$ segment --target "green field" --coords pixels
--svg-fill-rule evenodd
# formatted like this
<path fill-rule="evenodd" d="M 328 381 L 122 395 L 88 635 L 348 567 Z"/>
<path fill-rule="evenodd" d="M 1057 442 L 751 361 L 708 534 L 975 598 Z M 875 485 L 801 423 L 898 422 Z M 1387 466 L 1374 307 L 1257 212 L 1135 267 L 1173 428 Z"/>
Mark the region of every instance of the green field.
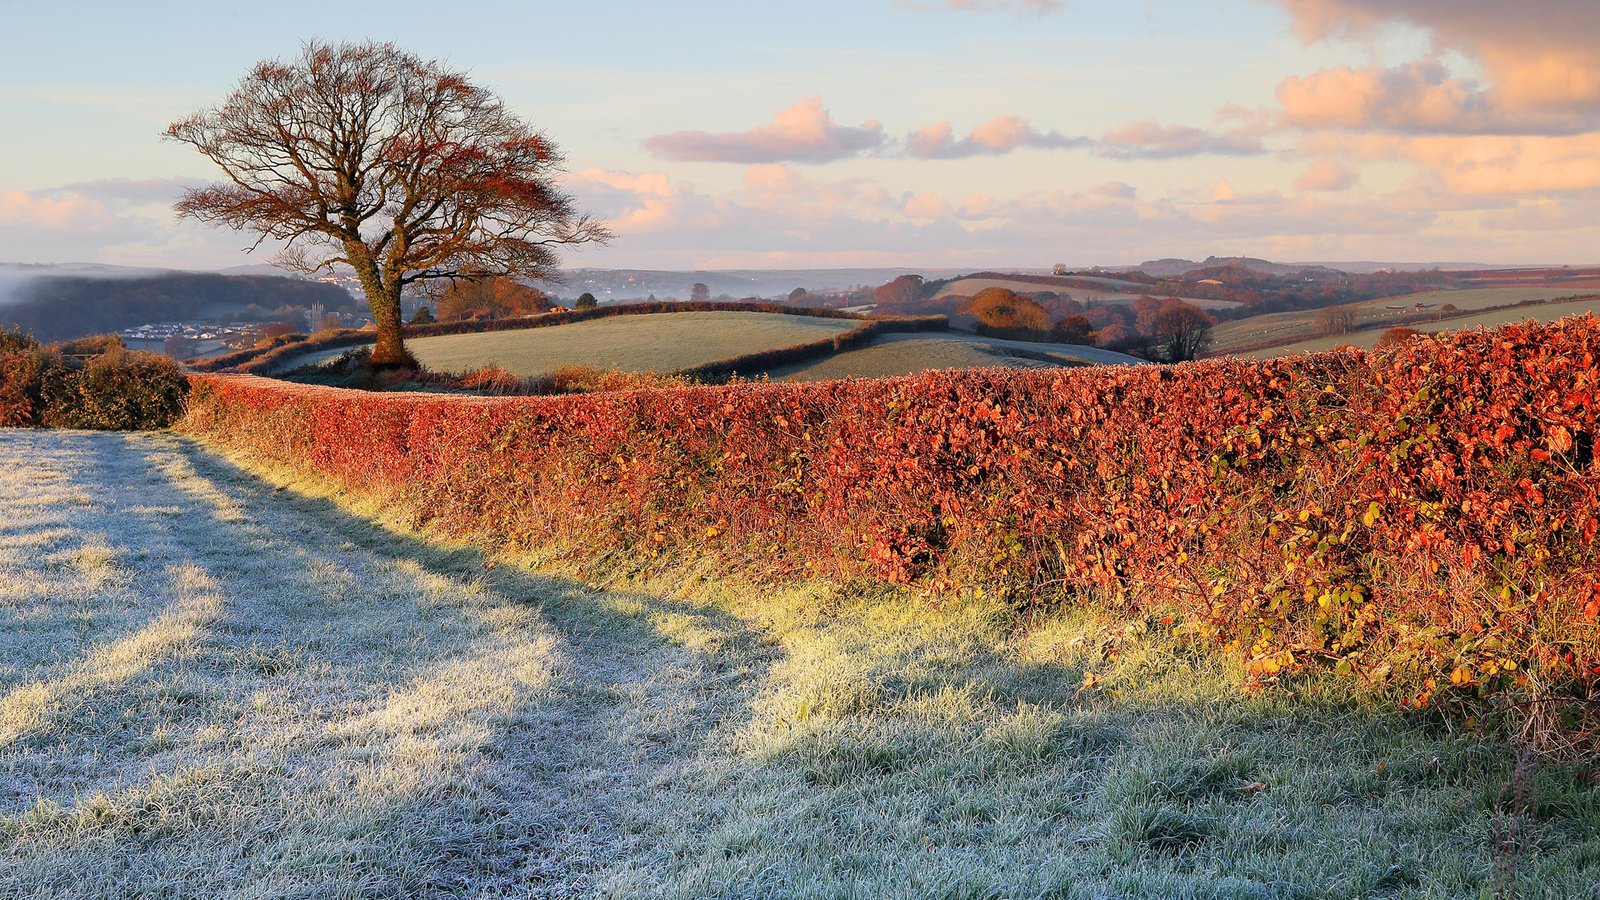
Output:
<path fill-rule="evenodd" d="M 885 334 L 868 345 L 822 359 L 773 370 L 766 374 L 776 381 L 811 381 L 850 377 L 885 377 L 913 374 L 927 370 L 1002 366 L 1016 368 L 1138 363 L 1143 361 L 1118 353 L 1086 346 L 1012 341 L 959 333 L 921 334 Z"/>
<path fill-rule="evenodd" d="M 1357 332 L 1326 345 L 1330 347 L 1346 343 L 1360 345 L 1363 337 L 1369 347 L 1386 325 L 1419 314 L 1448 315 L 1440 309 L 1444 304 L 1453 304 L 1463 313 L 1528 301 L 1553 299 L 1587 292 L 1569 283 L 1540 287 L 1503 287 L 1429 292 L 1351 304 L 1357 314 L 1357 327 L 1374 326 L 1377 330 L 1370 335 Z M 1213 330 L 1212 352 L 1221 354 L 1268 341 L 1313 341 L 1320 347 L 1315 325 L 1316 310 L 1269 314 L 1221 324 Z M 1408 326 L 1424 330 L 1435 330 L 1439 327 L 1464 328 L 1496 321 L 1495 315 L 1486 318 L 1470 317 L 1451 318 L 1440 326 L 1425 323 Z M 1512 319 L 1498 319 L 1500 323 L 1544 315 L 1537 306 L 1523 310 L 1511 310 Z M 1304 349 L 1273 348 L 1246 355 L 1275 356 Z M 1425 309 L 1415 309 L 1421 303 Z"/>
<path fill-rule="evenodd" d="M 523 377 L 546 374 L 562 366 L 579 365 L 608 370 L 669 372 L 755 352 L 819 340 L 861 327 L 862 321 L 753 312 L 718 311 L 625 315 L 542 328 L 418 338 L 406 343 L 421 364 L 435 371 L 461 373 L 493 364 Z M 285 370 L 338 358 L 343 349 L 309 354 L 285 360 L 279 368 Z"/>
<path fill-rule="evenodd" d="M 308 485 L 258 479 L 200 446 L 171 435 L 0 431 L 0 722 L 0 897 L 283 897 L 1328 898 L 1592 897 L 1600 876 L 1600 791 L 1574 767 L 1547 763 L 1526 771 L 1520 793 L 1507 789 L 1516 754 L 1501 740 L 1350 696 L 1350 681 L 1315 679 L 1248 692 L 1238 669 L 1148 623 L 1042 611 L 1023 628 L 1006 602 L 822 582 L 750 585 L 687 563 L 639 576 L 496 558 L 381 525 Z"/>
<path fill-rule="evenodd" d="M 1492 327 L 1524 321 L 1553 322 L 1564 317 L 1594 312 L 1600 314 L 1600 299 L 1544 304 L 1491 311 L 1451 318 L 1438 323 L 1421 323 L 1408 326 L 1427 333 L 1483 327 Z M 1268 349 L 1247 352 L 1241 355 L 1255 357 L 1273 357 L 1328 350 L 1347 345 L 1369 350 L 1386 330 L 1380 327 L 1337 336 L 1314 338 Z"/>

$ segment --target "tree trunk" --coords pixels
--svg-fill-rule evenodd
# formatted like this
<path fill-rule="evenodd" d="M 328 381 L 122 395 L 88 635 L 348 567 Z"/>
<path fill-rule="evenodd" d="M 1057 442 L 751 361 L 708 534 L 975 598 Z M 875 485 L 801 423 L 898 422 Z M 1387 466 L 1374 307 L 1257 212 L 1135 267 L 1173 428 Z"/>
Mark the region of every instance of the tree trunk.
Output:
<path fill-rule="evenodd" d="M 349 255 L 363 288 L 376 328 L 376 342 L 370 358 L 372 367 L 382 369 L 417 368 L 417 362 L 404 346 L 402 329 L 403 323 L 400 300 L 401 289 L 397 278 L 390 284 L 381 276 L 377 264 L 365 252 L 351 252 Z"/>

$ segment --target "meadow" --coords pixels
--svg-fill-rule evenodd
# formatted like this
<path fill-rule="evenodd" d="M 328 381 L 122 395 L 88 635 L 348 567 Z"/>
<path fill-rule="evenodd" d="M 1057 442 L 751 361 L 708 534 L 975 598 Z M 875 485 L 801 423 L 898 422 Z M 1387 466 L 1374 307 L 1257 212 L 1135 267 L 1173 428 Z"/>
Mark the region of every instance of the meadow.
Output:
<path fill-rule="evenodd" d="M 1016 341 L 950 332 L 937 334 L 885 334 L 864 347 L 845 351 L 816 361 L 776 368 L 764 373 L 775 381 L 811 381 L 850 377 L 886 377 L 908 375 L 930 370 L 984 367 L 1031 368 L 1068 367 L 1096 364 L 1136 364 L 1144 361 L 1118 353 L 1088 346 Z"/>
<path fill-rule="evenodd" d="M 539 328 L 417 338 L 407 343 L 419 362 L 434 371 L 459 373 L 494 365 L 522 378 L 545 374 L 563 366 L 580 365 L 633 372 L 665 372 L 695 367 L 727 358 L 809 342 L 842 334 L 863 324 L 858 320 L 793 316 L 768 313 L 718 312 L 681 312 L 620 316 Z M 343 349 L 293 356 L 277 366 L 281 371 L 338 358 Z"/>
<path fill-rule="evenodd" d="M 1526 320 L 1552 322 L 1566 316 L 1600 310 L 1600 298 L 1548 305 L 1545 301 L 1567 298 L 1586 292 L 1568 284 L 1556 283 L 1541 286 L 1476 288 L 1428 292 L 1351 304 L 1357 330 L 1339 336 L 1320 337 L 1316 327 L 1317 310 L 1272 313 L 1220 324 L 1213 329 L 1211 351 L 1216 354 L 1239 353 L 1250 356 L 1267 357 L 1324 350 L 1347 344 L 1369 349 L 1388 326 L 1402 324 L 1425 331 L 1488 327 Z M 1459 311 L 1447 312 L 1440 308 L 1450 303 Z M 1440 321 L 1408 322 L 1420 316 Z M 1534 304 L 1526 307 L 1497 309 L 1523 303 Z M 1270 342 L 1270 347 L 1251 349 Z"/>
<path fill-rule="evenodd" d="M 392 510 L 170 433 L 0 432 L 0 507 L 0 711 L 0 896 L 1061 897 L 1590 897 L 1600 876 L 1600 796 L 1586 768 L 1527 760 L 1496 733 L 1366 699 L 1342 681 L 1315 676 L 1248 691 L 1248 673 L 1156 622 L 1041 609 L 1020 629 L 1010 606 L 992 597 L 939 598 L 874 582 L 752 583 L 705 560 L 576 562 L 558 546 L 498 557 L 398 523 Z"/>

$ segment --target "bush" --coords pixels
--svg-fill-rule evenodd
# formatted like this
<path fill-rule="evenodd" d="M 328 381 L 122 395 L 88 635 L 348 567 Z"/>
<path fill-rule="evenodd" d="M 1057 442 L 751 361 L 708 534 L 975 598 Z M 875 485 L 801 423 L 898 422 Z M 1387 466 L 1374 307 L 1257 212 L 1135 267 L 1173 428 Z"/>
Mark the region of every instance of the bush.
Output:
<path fill-rule="evenodd" d="M 0 341 L 0 427 L 50 427 L 128 430 L 165 428 L 183 414 L 188 381 L 176 363 L 161 355 L 126 351 L 114 336 L 102 336 L 44 348 L 9 339 Z"/>
<path fill-rule="evenodd" d="M 563 545 L 591 553 L 717 552 L 773 575 L 863 576 L 1002 591 L 1023 604 L 1097 602 L 1135 619 L 1175 618 L 1185 633 L 1237 651 L 1260 679 L 1322 663 L 1404 692 L 1405 703 L 1600 687 L 1600 485 L 1593 449 L 1600 408 L 1600 320 L 1588 318 L 1410 342 L 1378 355 L 1352 351 L 1263 361 L 1224 359 L 1171 367 L 1115 367 L 1015 373 L 979 370 L 796 385 L 753 384 L 495 400 L 335 391 L 247 377 L 198 376 L 186 431 L 393 504 L 418 522 L 497 545 Z"/>

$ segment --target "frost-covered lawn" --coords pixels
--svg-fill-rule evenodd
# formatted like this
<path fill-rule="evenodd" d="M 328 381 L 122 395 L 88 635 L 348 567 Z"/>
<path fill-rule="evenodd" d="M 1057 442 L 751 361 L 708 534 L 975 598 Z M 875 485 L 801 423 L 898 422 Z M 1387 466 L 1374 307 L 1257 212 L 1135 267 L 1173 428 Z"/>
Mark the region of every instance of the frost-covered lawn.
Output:
<path fill-rule="evenodd" d="M 1504 790 L 1513 756 L 1501 743 L 1339 700 L 1337 684 L 1241 697 L 1233 670 L 1189 655 L 1165 638 L 1066 616 L 1018 633 L 1003 610 L 981 600 L 934 605 L 895 593 L 820 584 L 764 590 L 687 567 L 634 582 L 615 572 L 600 586 L 388 530 L 301 485 L 274 486 L 175 436 L 0 431 L 0 897 L 764 896 L 867 897 L 1475 897 L 1479 896 L 1600 897 L 1600 793 L 1581 767 L 1541 766 L 1528 777 L 1520 805 Z"/>

